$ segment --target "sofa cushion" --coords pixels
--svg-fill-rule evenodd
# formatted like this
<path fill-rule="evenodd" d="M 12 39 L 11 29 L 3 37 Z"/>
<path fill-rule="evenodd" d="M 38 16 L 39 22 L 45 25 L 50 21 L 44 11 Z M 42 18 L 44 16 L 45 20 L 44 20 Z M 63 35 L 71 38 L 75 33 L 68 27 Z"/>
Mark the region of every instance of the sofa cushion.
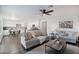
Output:
<path fill-rule="evenodd" d="M 36 38 L 40 40 L 40 44 L 41 44 L 46 41 L 47 37 L 48 36 L 40 36 Z"/>
<path fill-rule="evenodd" d="M 42 32 L 39 30 L 31 30 L 27 32 L 30 32 L 33 37 L 37 37 L 42 35 Z"/>
<path fill-rule="evenodd" d="M 29 40 L 33 38 L 32 34 L 29 32 L 26 33 L 28 40 Z"/>

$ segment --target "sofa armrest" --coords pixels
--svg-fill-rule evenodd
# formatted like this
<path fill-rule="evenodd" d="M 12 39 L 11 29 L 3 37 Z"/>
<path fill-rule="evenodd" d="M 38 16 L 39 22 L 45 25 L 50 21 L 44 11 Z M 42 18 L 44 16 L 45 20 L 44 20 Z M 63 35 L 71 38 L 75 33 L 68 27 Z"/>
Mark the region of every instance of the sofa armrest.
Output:
<path fill-rule="evenodd" d="M 37 38 L 33 38 L 31 39 L 26 41 L 26 46 L 27 48 L 26 49 L 36 46 L 36 45 L 40 44 L 40 42 Z"/>

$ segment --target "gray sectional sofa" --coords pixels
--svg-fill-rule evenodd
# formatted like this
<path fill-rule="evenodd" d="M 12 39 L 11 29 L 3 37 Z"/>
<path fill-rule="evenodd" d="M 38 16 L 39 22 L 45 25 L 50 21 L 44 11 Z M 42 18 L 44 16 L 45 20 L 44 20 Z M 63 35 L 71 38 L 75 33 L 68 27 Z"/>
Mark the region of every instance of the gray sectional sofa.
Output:
<path fill-rule="evenodd" d="M 35 33 L 33 33 L 34 31 L 31 31 L 29 32 L 29 35 L 26 35 L 26 32 L 24 36 L 23 34 L 21 35 L 21 43 L 22 45 L 25 49 L 28 49 L 35 46 L 41 44 L 49 39 L 47 39 L 47 36 L 43 36 L 43 35 L 37 35 L 37 36 L 35 36 L 36 35 Z M 32 37 L 32 38 L 30 33 L 32 33 L 33 34 Z M 36 32 L 36 31 L 35 32 Z M 38 31 L 37 31 L 38 32 Z M 28 32 L 27 32 L 28 33 Z M 37 34 L 38 34 L 38 33 Z"/>

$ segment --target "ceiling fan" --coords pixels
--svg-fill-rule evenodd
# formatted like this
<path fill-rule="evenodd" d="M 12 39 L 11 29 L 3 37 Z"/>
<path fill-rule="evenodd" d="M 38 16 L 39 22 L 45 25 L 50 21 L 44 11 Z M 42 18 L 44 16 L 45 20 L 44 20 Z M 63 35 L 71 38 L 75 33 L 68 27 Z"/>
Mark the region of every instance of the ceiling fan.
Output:
<path fill-rule="evenodd" d="M 51 9 L 51 10 L 44 9 L 40 9 L 40 11 L 42 14 L 42 16 L 47 15 L 52 15 L 50 13 L 55 11 Z M 50 9 L 49 7 L 54 7 L 50 5 L 50 6 L 47 7 Z"/>

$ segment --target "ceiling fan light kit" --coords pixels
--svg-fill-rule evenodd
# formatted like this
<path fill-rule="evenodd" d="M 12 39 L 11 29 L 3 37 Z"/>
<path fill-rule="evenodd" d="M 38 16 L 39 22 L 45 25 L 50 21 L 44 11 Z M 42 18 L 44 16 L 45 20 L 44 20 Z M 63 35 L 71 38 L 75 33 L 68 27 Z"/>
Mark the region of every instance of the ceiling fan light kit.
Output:
<path fill-rule="evenodd" d="M 52 15 L 50 13 L 54 12 L 54 10 L 53 10 L 41 9 L 40 11 L 42 14 L 42 16 L 48 15 Z M 54 7 L 50 5 L 49 7 L 48 5 L 48 9 L 50 7 Z"/>

